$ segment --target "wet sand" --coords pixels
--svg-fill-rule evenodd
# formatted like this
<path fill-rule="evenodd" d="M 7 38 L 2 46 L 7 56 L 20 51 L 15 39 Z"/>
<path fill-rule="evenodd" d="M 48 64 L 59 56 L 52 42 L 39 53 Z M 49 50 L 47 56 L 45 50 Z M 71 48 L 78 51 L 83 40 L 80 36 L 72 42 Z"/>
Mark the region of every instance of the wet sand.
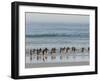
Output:
<path fill-rule="evenodd" d="M 47 60 L 46 58 L 44 62 L 43 60 L 43 56 L 42 54 L 41 59 L 38 59 L 37 61 L 37 54 L 35 54 L 35 57 L 33 53 L 30 57 L 30 53 L 27 53 L 25 59 L 26 63 L 25 61 L 25 68 L 32 68 L 47 67 L 56 67 L 60 66 L 58 67 L 65 66 L 78 66 L 89 65 L 89 53 L 88 49 L 85 48 L 85 51 L 82 52 L 80 48 L 79 49 L 78 48 L 76 52 L 75 50 L 75 52 L 70 49 L 69 52 L 62 54 L 60 53 L 59 49 L 57 49 L 55 55 L 54 53 L 55 58 L 54 59 L 50 58 L 52 57 L 50 51 L 48 51 L 47 58 Z M 62 58 L 59 57 L 63 56 L 62 57 Z M 30 58 L 31 56 L 31 60 Z"/>
<path fill-rule="evenodd" d="M 28 63 L 24 66 L 27 68 L 34 68 L 47 67 L 56 67 L 60 66 L 58 67 L 65 66 L 78 66 L 89 65 L 89 61 L 84 61 L 86 62 L 68 62 L 56 63 L 44 63 L 32 64 Z"/>

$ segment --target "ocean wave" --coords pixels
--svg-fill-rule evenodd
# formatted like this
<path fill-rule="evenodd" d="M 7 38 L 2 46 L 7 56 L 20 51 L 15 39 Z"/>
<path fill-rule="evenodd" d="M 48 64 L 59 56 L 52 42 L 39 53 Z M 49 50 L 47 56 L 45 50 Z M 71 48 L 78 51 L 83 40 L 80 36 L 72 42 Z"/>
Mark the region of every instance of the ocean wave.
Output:
<path fill-rule="evenodd" d="M 29 35 L 24 35 L 27 37 L 89 37 L 89 34 L 85 33 L 81 33 L 83 34 L 41 34 Z"/>

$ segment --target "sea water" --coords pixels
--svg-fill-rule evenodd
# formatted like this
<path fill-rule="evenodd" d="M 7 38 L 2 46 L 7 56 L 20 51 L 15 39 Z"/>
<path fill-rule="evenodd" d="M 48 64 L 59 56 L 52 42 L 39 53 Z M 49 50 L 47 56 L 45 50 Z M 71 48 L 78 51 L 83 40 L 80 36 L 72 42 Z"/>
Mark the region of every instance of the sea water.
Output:
<path fill-rule="evenodd" d="M 89 46 L 89 24 L 75 24 L 71 23 L 73 24 L 69 23 L 71 24 L 67 23 L 35 23 L 31 24 L 26 24 L 26 29 L 25 42 L 26 48 L 46 48 L 44 47 L 49 48 L 54 48 L 69 47 L 74 47 L 78 48 L 83 47 L 88 48 Z"/>
<path fill-rule="evenodd" d="M 83 47 L 87 49 L 89 46 L 89 25 L 87 24 L 77 24 L 61 23 L 33 23 L 32 25 L 28 25 L 27 23 L 26 27 L 26 31 L 25 40 L 26 49 L 36 49 L 43 48 L 41 49 L 48 48 L 50 50 L 51 48 L 55 48 L 59 51 L 56 54 L 56 59 L 55 61 L 51 61 L 50 58 L 50 54 L 48 54 L 48 59 L 45 63 L 65 62 L 73 62 L 77 61 L 78 62 L 85 61 L 89 61 L 89 56 L 88 52 L 85 52 L 84 57 L 83 59 L 82 53 L 76 53 L 76 58 L 77 59 L 73 58 L 73 54 L 69 54 L 69 59 L 66 59 L 61 61 L 59 58 L 60 56 L 59 49 L 65 47 L 76 47 L 78 49 Z M 33 63 L 31 64 L 38 63 L 44 63 L 42 60 L 38 61 L 35 59 L 31 61 L 30 62 L 30 57 L 28 56 L 26 56 L 26 63 Z"/>

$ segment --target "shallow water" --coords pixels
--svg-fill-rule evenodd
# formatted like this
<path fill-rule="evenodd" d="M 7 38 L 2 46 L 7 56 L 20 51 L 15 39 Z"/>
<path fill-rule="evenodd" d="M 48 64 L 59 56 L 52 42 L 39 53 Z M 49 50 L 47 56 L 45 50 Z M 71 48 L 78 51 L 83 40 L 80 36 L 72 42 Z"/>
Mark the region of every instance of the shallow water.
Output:
<path fill-rule="evenodd" d="M 89 51 L 86 48 L 85 51 L 83 53 L 80 51 L 80 49 L 78 51 L 75 51 L 75 52 L 69 50 L 69 52 L 68 53 L 60 53 L 59 49 L 56 50 L 56 53 L 54 53 L 54 57 L 55 57 L 55 59 L 52 59 L 52 55 L 51 55 L 50 51 L 48 51 L 48 53 L 47 53 L 47 59 L 43 60 L 43 55 L 41 54 L 41 56 L 40 56 L 41 58 L 37 60 L 37 54 L 34 54 L 32 55 L 32 60 L 30 59 L 31 56 L 30 56 L 30 53 L 28 51 L 26 55 L 26 63 L 31 63 L 34 64 L 34 63 L 59 63 L 60 62 L 62 63 L 62 62 L 81 62 L 82 61 L 83 62 L 83 61 L 89 61 Z M 50 49 L 49 49 L 50 50 Z"/>

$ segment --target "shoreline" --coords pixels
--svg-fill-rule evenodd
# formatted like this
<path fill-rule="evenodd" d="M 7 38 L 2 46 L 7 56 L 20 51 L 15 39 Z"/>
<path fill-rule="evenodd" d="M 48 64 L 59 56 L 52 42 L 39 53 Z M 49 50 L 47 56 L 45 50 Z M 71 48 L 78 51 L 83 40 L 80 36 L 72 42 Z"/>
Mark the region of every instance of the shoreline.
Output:
<path fill-rule="evenodd" d="M 78 66 L 85 65 L 89 65 L 89 47 L 85 48 L 78 48 L 78 49 L 75 47 L 70 47 L 72 48 L 66 47 L 68 48 L 63 47 L 65 48 L 58 48 L 60 49 L 52 48 L 51 49 L 45 48 L 40 48 L 36 49 L 32 48 L 28 50 L 30 51 L 26 53 L 25 60 L 25 68 L 31 68 L 46 67 L 50 67 L 65 66 Z"/>
<path fill-rule="evenodd" d="M 61 52 L 59 51 L 63 50 L 61 51 L 65 51 L 65 53 L 76 52 L 76 53 L 83 52 L 89 52 L 90 51 L 90 47 L 79 47 L 81 48 L 73 47 L 63 47 L 55 48 L 57 47 L 49 48 L 45 47 L 43 48 L 39 47 L 41 48 L 26 48 L 25 50 L 25 54 L 30 54 L 30 51 L 34 51 L 35 55 L 36 53 L 39 49 L 41 53 L 43 50 L 47 51 L 48 53 L 52 51 L 52 48 L 55 52 L 57 51 Z M 47 50 L 45 50 L 45 49 L 46 49 Z"/>
<path fill-rule="evenodd" d="M 25 66 L 26 70 L 28 68 L 34 68 L 47 67 L 55 67 L 68 66 L 78 66 L 89 65 L 89 61 L 84 61 L 86 62 L 68 62 L 56 63 L 44 63 L 34 64 L 26 63 Z"/>

